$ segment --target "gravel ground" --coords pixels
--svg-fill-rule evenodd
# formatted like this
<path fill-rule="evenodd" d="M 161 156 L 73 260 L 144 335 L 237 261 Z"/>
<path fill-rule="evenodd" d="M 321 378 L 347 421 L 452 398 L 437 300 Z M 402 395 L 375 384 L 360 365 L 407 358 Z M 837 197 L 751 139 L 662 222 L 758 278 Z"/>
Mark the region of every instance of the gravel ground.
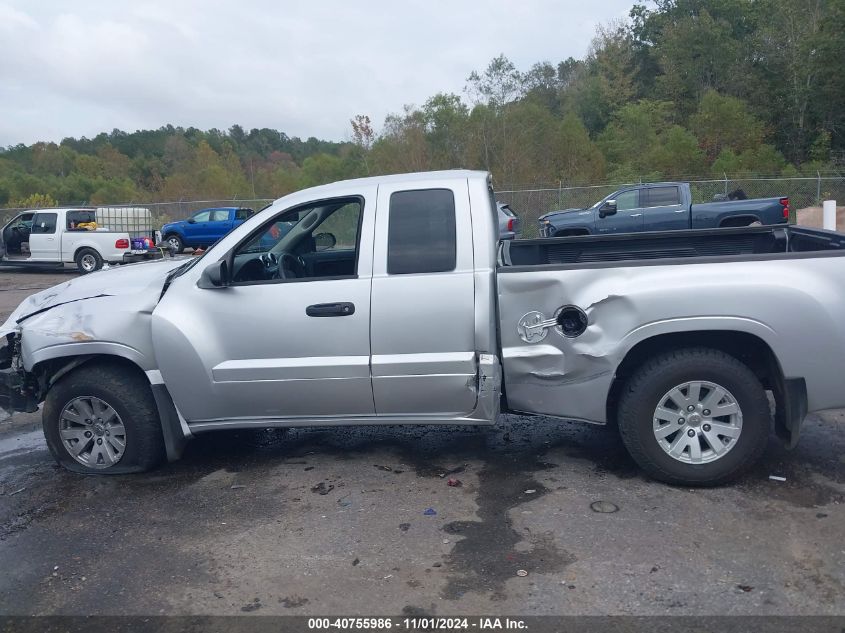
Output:
<path fill-rule="evenodd" d="M 18 415 L 0 427 L 0 614 L 297 614 L 502 614 L 845 615 L 845 411 L 809 416 L 799 447 L 788 453 L 773 439 L 763 463 L 735 485 L 705 491 L 671 487 L 646 479 L 627 456 L 616 433 L 608 429 L 539 417 L 502 416 L 495 428 L 403 427 L 292 430 L 280 439 L 221 432 L 196 438 L 180 461 L 143 475 L 86 477 L 59 470 L 46 451 L 38 414 Z M 71 277 L 71 273 L 0 272 L 0 314 L 4 317 L 28 294 Z"/>

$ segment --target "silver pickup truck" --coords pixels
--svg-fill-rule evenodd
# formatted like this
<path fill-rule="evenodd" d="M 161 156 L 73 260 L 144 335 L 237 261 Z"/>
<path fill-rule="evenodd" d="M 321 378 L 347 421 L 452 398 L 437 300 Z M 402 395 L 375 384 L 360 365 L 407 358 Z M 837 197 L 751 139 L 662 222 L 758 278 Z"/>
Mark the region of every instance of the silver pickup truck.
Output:
<path fill-rule="evenodd" d="M 845 235 L 788 226 L 499 241 L 496 204 L 487 172 L 451 171 L 380 177 L 340 182 L 290 194 L 244 222 L 197 259 L 144 263 L 77 278 L 26 299 L 2 326 L 2 406 L 9 411 L 35 411 L 43 401 L 43 425 L 49 448 L 61 465 L 83 474 L 148 470 L 165 458 L 177 459 L 190 436 L 221 429 L 378 424 L 493 424 L 502 410 L 617 426 L 632 456 L 650 476 L 673 484 L 712 485 L 729 481 L 761 456 L 771 431 L 793 446 L 807 411 L 845 406 Z"/>

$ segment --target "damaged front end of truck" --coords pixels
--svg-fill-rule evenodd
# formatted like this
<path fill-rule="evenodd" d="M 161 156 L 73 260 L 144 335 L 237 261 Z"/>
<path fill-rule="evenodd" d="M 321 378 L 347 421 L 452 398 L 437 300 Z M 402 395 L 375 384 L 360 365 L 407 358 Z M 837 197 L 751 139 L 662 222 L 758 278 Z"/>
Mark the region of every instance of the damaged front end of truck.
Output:
<path fill-rule="evenodd" d="M 11 332 L 6 335 L 0 348 L 0 419 L 6 419 L 16 412 L 36 412 L 41 398 L 42 388 L 34 374 L 29 373 L 24 370 L 21 359 L 21 337 L 19 332 Z"/>
<path fill-rule="evenodd" d="M 73 279 L 33 295 L 20 304 L 0 328 L 0 419 L 5 419 L 15 412 L 34 412 L 54 384 L 71 370 L 98 356 L 120 357 L 145 372 L 156 368 L 151 336 L 150 316 L 172 274 L 182 262 L 170 259 L 159 262 L 141 264 Z"/>

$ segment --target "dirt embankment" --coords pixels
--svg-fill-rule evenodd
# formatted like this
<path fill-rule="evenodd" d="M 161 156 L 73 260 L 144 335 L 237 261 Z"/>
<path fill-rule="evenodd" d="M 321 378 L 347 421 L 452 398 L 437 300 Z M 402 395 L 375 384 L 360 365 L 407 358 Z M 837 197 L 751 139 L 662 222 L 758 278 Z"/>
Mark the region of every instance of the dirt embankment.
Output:
<path fill-rule="evenodd" d="M 823 212 L 822 207 L 809 207 L 796 210 L 797 224 L 810 227 L 822 228 L 823 224 Z M 845 231 L 845 206 L 837 206 L 837 220 L 836 227 L 838 231 Z"/>

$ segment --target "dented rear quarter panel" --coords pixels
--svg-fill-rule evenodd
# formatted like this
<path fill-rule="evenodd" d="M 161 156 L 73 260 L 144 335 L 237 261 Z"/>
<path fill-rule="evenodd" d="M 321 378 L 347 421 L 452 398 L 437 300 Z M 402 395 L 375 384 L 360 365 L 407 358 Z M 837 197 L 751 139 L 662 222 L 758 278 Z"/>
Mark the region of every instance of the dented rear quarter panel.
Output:
<path fill-rule="evenodd" d="M 538 267 L 534 269 L 498 268 L 497 286 L 505 387 L 509 409 L 600 422 L 606 422 L 606 401 L 618 366 L 636 344 L 662 334 L 699 331 L 740 331 L 757 336 L 771 347 L 786 378 L 806 378 L 810 411 L 845 406 L 845 317 L 845 279 L 841 257 L 791 258 L 781 260 L 622 265 L 615 267 Z M 527 312 L 538 311 L 551 319 L 559 307 L 570 304 L 582 308 L 589 317 L 587 331 L 575 338 L 567 338 L 551 327 L 542 341 L 527 344 L 518 336 L 517 323 Z"/>

